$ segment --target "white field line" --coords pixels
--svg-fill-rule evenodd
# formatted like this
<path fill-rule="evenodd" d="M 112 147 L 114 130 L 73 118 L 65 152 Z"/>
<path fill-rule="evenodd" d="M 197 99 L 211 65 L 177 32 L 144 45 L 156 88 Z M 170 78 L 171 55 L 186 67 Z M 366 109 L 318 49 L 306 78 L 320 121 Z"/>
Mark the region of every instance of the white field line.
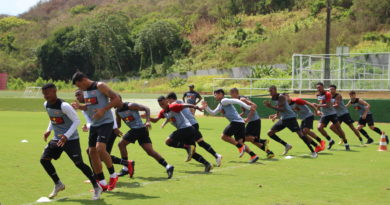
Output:
<path fill-rule="evenodd" d="M 246 167 L 251 165 L 249 164 L 243 164 L 245 165 L 234 166 L 230 166 L 230 167 L 213 169 L 211 173 L 211 174 L 214 172 L 220 172 L 228 170 L 236 169 Z M 61 200 L 68 198 L 72 198 L 90 195 L 93 194 L 90 192 L 85 192 L 80 194 L 67 196 L 60 198 L 52 200 L 51 202 L 53 202 Z M 145 186 L 153 184 L 165 182 L 165 180 L 161 180 L 163 181 L 158 181 L 146 182 L 140 183 L 140 186 Z M 199 174 L 187 174 L 189 175 L 185 175 L 172 178 L 175 179 L 181 179 L 190 177 L 196 175 L 201 175 Z M 30 205 L 39 204 L 42 202 L 32 202 L 30 203 L 26 203 L 22 205 Z M 117 188 L 114 190 L 119 191 L 120 191 L 121 188 Z M 46 203 L 48 203 L 47 201 Z"/>

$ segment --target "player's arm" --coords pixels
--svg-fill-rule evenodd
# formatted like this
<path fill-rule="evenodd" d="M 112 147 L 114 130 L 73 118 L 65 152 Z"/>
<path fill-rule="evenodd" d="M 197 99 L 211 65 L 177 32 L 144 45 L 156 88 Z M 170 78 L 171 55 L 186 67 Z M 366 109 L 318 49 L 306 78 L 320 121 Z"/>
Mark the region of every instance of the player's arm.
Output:
<path fill-rule="evenodd" d="M 64 114 L 72 121 L 72 124 L 68 130 L 62 135 L 60 140 L 58 141 L 57 145 L 61 147 L 65 145 L 66 142 L 72 135 L 77 129 L 78 125 L 80 124 L 80 120 L 77 115 L 76 111 L 67 103 L 63 102 L 61 106 L 61 109 Z"/>
<path fill-rule="evenodd" d="M 349 100 L 347 104 L 344 106 L 348 108 L 352 103 L 351 104 L 351 100 Z"/>
<path fill-rule="evenodd" d="M 50 136 L 52 129 L 52 124 L 50 120 L 48 126 L 48 127 L 43 136 L 45 142 L 46 142 L 48 137 Z"/>
<path fill-rule="evenodd" d="M 325 100 L 321 100 L 321 103 L 319 104 L 315 104 L 315 106 L 320 107 L 328 107 L 326 108 L 332 107 L 332 103 L 331 101 L 332 97 L 330 93 L 326 93 L 325 96 Z"/>
<path fill-rule="evenodd" d="M 198 99 L 195 104 L 196 105 L 203 99 L 201 95 L 198 93 L 197 92 L 196 98 Z"/>
<path fill-rule="evenodd" d="M 186 95 L 187 93 L 184 93 L 182 98 L 183 102 L 187 102 L 185 101 Z"/>
<path fill-rule="evenodd" d="M 337 106 L 338 108 L 341 103 L 341 96 L 339 95 L 337 95 L 335 99 L 335 104 L 334 102 L 333 107 L 335 107 L 336 108 Z"/>
<path fill-rule="evenodd" d="M 107 110 L 108 112 L 111 108 L 115 107 L 119 107 L 121 103 L 121 100 L 118 94 L 115 93 L 112 89 L 108 87 L 105 83 L 99 82 L 97 85 L 98 90 L 101 92 L 110 99 L 110 101 L 105 107 L 100 109 L 96 109 L 96 113 L 93 117 L 93 118 L 98 119 L 102 117 Z"/>
<path fill-rule="evenodd" d="M 305 100 L 304 99 L 304 103 L 310 107 L 314 110 L 314 114 L 316 115 L 320 114 L 317 112 L 319 112 L 318 108 L 312 103 Z"/>
<path fill-rule="evenodd" d="M 118 113 L 119 112 L 115 112 L 115 115 L 117 116 L 115 116 L 117 124 L 117 127 L 120 128 L 121 128 L 121 118 Z"/>
<path fill-rule="evenodd" d="M 368 103 L 364 100 L 360 98 L 359 99 L 359 103 L 365 106 L 365 110 L 362 116 L 363 119 L 365 119 L 370 109 L 370 104 Z"/>
<path fill-rule="evenodd" d="M 163 128 L 169 123 L 169 119 L 166 119 L 163 123 L 162 125 L 161 123 L 161 128 Z"/>
<path fill-rule="evenodd" d="M 241 98 L 240 100 L 246 104 L 251 106 L 251 109 L 249 113 L 248 114 L 246 121 L 250 119 L 254 114 L 257 108 L 257 105 L 250 100 L 246 98 Z"/>
<path fill-rule="evenodd" d="M 273 106 L 269 101 L 263 101 L 263 102 L 265 106 L 275 110 L 279 112 L 283 112 L 285 110 L 284 105 L 286 103 L 286 99 L 285 96 L 281 95 L 279 97 L 277 106 Z"/>
<path fill-rule="evenodd" d="M 158 122 L 160 119 L 165 118 L 164 114 L 165 110 L 161 110 L 157 116 L 158 117 L 153 118 L 155 117 L 150 117 L 150 121 L 154 123 Z M 142 117 L 147 117 L 143 115 Z"/>
<path fill-rule="evenodd" d="M 88 110 L 87 109 L 87 105 L 85 104 L 80 104 L 79 102 L 75 101 L 71 103 L 71 105 L 74 109 L 78 109 L 84 111 Z"/>
<path fill-rule="evenodd" d="M 82 111 L 83 116 L 84 115 L 86 122 L 86 123 L 82 128 L 82 129 L 84 132 L 88 132 L 92 123 L 92 122 L 88 115 L 85 111 Z"/>
<path fill-rule="evenodd" d="M 150 123 L 151 121 L 150 112 L 150 108 L 146 106 L 134 103 L 130 103 L 129 102 L 128 107 L 130 110 L 141 111 L 145 111 L 145 117 L 146 119 L 145 126 L 149 128 L 151 127 Z"/>
<path fill-rule="evenodd" d="M 217 115 L 220 111 L 221 113 L 222 108 L 221 104 L 217 104 L 219 105 L 213 110 L 209 107 L 207 102 L 205 101 L 203 101 L 202 104 L 202 109 L 204 109 L 211 115 Z"/>
<path fill-rule="evenodd" d="M 121 119 L 117 120 L 116 113 L 112 108 L 111 111 L 114 121 L 113 124 L 113 131 L 116 136 L 122 136 L 123 134 L 120 130 L 118 126 L 118 122 L 121 123 Z"/>

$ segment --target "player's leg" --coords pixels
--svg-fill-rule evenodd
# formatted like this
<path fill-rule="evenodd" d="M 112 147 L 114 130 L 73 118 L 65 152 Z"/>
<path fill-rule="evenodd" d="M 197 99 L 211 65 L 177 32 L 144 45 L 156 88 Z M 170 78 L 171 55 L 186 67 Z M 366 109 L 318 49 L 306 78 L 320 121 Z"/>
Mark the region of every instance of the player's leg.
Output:
<path fill-rule="evenodd" d="M 193 126 L 195 130 L 195 140 L 197 144 L 211 154 L 212 156 L 218 160 L 218 158 L 222 159 L 222 156 L 215 152 L 211 145 L 204 141 L 202 134 L 199 129 L 199 125 L 197 124 Z"/>
<path fill-rule="evenodd" d="M 166 160 L 157 152 L 154 150 L 151 141 L 150 141 L 150 137 L 149 140 L 150 142 L 145 141 L 139 141 L 140 146 L 141 146 L 148 155 L 152 157 L 161 165 L 166 169 L 168 175 L 168 179 L 172 178 L 174 169 L 174 166 L 168 164 Z"/>
<path fill-rule="evenodd" d="M 97 127 L 95 127 L 91 126 L 90 129 L 89 136 L 89 140 L 88 145 L 89 143 L 89 149 L 88 149 L 92 167 L 93 171 L 94 169 L 94 174 L 95 178 L 99 183 L 103 189 L 104 190 L 106 190 L 108 188 L 107 183 L 104 176 L 102 169 L 102 165 L 100 157 L 98 152 L 96 148 L 97 138 L 98 134 L 97 131 Z"/>
<path fill-rule="evenodd" d="M 233 122 L 231 122 L 224 130 L 222 136 L 221 134 L 221 139 L 224 141 L 229 143 L 237 147 L 240 154 L 240 157 L 242 157 L 245 152 L 246 147 L 245 145 L 238 142 L 233 138 L 231 137 L 234 135 L 235 131 L 235 127 Z"/>
<path fill-rule="evenodd" d="M 259 158 L 249 147 L 249 146 L 244 144 L 245 142 L 245 123 L 234 123 L 233 126 L 233 133 L 236 141 L 241 144 L 245 145 L 245 152 L 249 154 L 250 156 L 250 158 L 249 163 L 253 163 L 257 161 Z"/>
<path fill-rule="evenodd" d="M 211 163 L 210 163 L 199 154 L 195 152 L 192 154 L 192 158 L 200 163 L 202 163 L 205 167 L 205 172 L 210 172 L 213 167 Z"/>
<path fill-rule="evenodd" d="M 298 135 L 304 142 L 312 153 L 312 157 L 317 157 L 317 152 L 322 151 L 320 146 L 314 141 L 306 135 L 304 135 L 298 123 L 296 118 L 292 118 L 285 121 L 285 123 L 288 128 L 291 132 L 296 132 Z M 314 146 L 316 150 L 313 149 Z"/>
<path fill-rule="evenodd" d="M 128 166 L 128 161 L 126 160 L 124 160 L 111 154 L 112 149 L 116 139 L 118 137 L 113 130 L 109 139 L 106 144 L 106 151 L 110 154 L 112 163 L 115 164 L 123 165 L 124 166 Z"/>
<path fill-rule="evenodd" d="M 340 124 L 343 122 L 352 130 L 357 137 L 361 143 L 362 144 L 364 144 L 363 140 L 359 132 L 353 125 L 354 121 L 351 117 L 349 113 L 348 113 L 346 114 L 345 114 L 339 117 L 339 120 Z"/>
<path fill-rule="evenodd" d="M 61 182 L 51 161 L 53 159 L 58 159 L 63 151 L 62 148 L 58 147 L 57 145 L 57 141 L 56 141 L 51 140 L 48 144 L 44 150 L 44 151 L 40 159 L 40 162 L 43 167 L 47 173 L 53 181 L 55 185 L 53 190 L 50 195 L 49 193 L 49 198 L 54 198 L 58 193 L 59 192 L 65 189 L 65 185 Z"/>
<path fill-rule="evenodd" d="M 380 130 L 379 128 L 374 125 L 374 120 L 372 114 L 368 114 L 370 115 L 367 115 L 366 120 L 368 125 L 370 129 L 374 131 L 380 135 L 384 135 L 385 133 Z M 386 140 L 387 144 L 389 143 L 389 139 L 387 135 L 385 135 Z"/>
<path fill-rule="evenodd" d="M 332 147 L 335 143 L 334 141 L 328 134 L 325 130 L 324 128 L 326 127 L 329 122 L 329 119 L 327 117 L 323 116 L 322 116 L 319 121 L 319 123 L 317 128 L 320 133 L 328 140 L 328 149 L 331 149 Z"/>
<path fill-rule="evenodd" d="M 283 120 L 279 120 L 278 122 L 274 124 L 272 128 L 267 133 L 270 138 L 283 145 L 285 148 L 284 153 L 283 151 L 282 155 L 286 155 L 288 152 L 288 151 L 292 149 L 292 145 L 289 144 L 283 140 L 278 136 L 277 137 L 276 133 L 284 129 L 286 126 L 283 122 Z"/>
<path fill-rule="evenodd" d="M 365 127 L 367 123 L 366 119 L 362 119 L 362 117 L 360 117 L 358 121 L 358 125 L 357 129 L 361 134 L 367 138 L 367 140 L 366 144 L 370 144 L 374 142 L 373 140 L 363 128 Z"/>

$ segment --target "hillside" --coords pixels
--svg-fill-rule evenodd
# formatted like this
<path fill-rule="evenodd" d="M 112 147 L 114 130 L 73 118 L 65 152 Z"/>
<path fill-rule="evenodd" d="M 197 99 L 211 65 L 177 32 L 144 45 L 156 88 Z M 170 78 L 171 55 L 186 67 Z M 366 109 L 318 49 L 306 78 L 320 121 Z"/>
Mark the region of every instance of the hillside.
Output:
<path fill-rule="evenodd" d="M 325 15 L 325 0 L 268 0 L 126 0 L 50 0 L 41 2 L 19 17 L 0 17 L 0 72 L 8 72 L 11 76 L 33 81 L 40 77 L 57 80 L 68 80 L 74 71 L 80 70 L 97 78 L 126 77 L 140 76 L 144 78 L 163 76 L 171 72 L 182 72 L 190 70 L 213 68 L 226 68 L 236 66 L 283 63 L 289 64 L 293 53 L 324 53 Z M 335 51 L 336 46 L 342 45 L 351 47 L 351 52 L 381 52 L 390 51 L 390 2 L 378 0 L 367 1 L 363 0 L 334 0 L 332 7 L 331 51 Z"/>

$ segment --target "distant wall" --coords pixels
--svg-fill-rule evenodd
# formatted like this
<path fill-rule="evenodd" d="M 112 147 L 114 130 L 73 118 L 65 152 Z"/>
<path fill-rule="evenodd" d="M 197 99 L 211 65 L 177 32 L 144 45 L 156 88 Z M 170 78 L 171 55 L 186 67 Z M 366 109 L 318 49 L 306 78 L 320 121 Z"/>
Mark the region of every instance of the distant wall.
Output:
<path fill-rule="evenodd" d="M 390 121 L 390 100 L 366 100 L 371 106 L 371 110 L 373 114 L 375 122 L 385 122 L 389 123 Z M 257 104 L 257 110 L 262 118 L 268 118 L 268 116 L 275 113 L 276 112 L 272 109 L 268 108 L 263 105 L 263 101 L 266 100 L 270 100 L 270 98 L 250 98 L 253 102 Z M 213 97 L 208 96 L 204 98 L 204 99 L 208 104 L 211 108 L 215 108 L 217 105 L 217 103 Z M 359 117 L 358 113 L 351 107 L 350 106 L 349 110 L 352 117 L 355 121 L 357 121 Z M 316 102 L 316 100 L 314 99 L 304 99 L 310 102 Z M 235 109 L 241 110 L 237 105 Z M 344 103 L 347 103 L 346 99 Z M 317 120 L 320 117 L 316 117 Z M 207 111 L 205 114 L 208 115 Z"/>

